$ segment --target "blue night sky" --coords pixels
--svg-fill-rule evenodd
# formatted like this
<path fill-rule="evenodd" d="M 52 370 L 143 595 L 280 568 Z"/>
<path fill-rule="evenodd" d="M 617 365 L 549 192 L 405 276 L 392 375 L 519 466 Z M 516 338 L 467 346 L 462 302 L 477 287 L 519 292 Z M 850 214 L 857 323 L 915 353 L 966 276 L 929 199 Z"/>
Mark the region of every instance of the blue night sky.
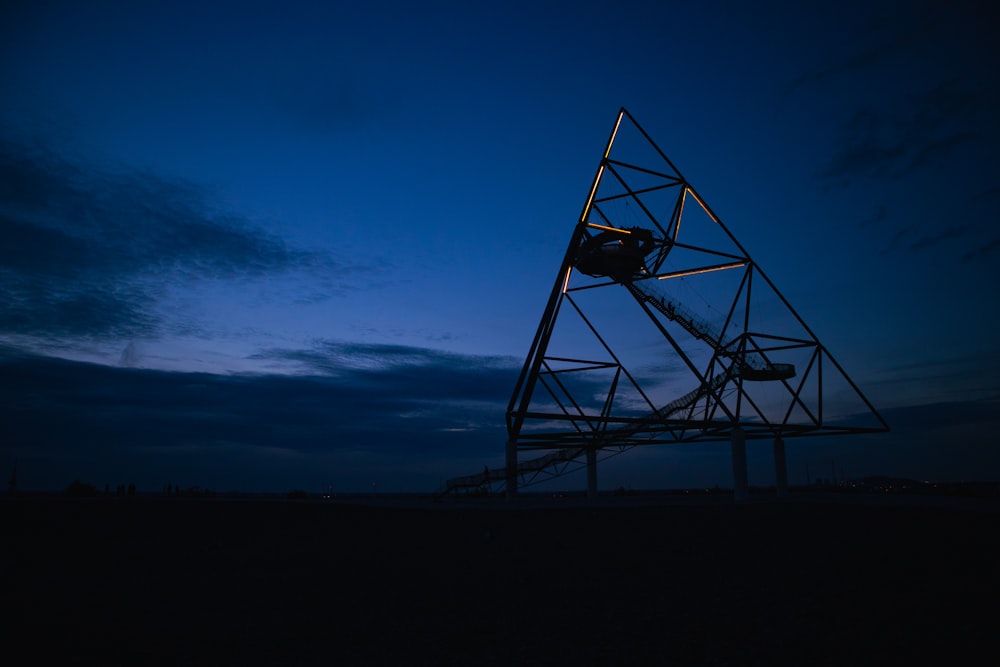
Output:
<path fill-rule="evenodd" d="M 74 479 L 157 490 L 167 483 L 226 490 L 433 491 L 447 478 L 504 464 L 504 412 L 619 108 L 625 106 L 703 196 L 888 422 L 888 435 L 810 439 L 787 446 L 790 482 L 841 471 L 850 476 L 884 474 L 943 480 L 1000 480 L 1000 361 L 995 268 L 1000 258 L 997 16 L 976 2 L 699 3 L 219 2 L 40 2 L 4 2 L 0 17 L 0 466 L 17 469 L 19 488 L 61 489 Z M 731 485 L 728 445 L 650 447 L 609 460 L 601 472 L 601 488 Z M 770 484 L 770 447 L 750 448 L 750 483 Z M 583 479 L 568 476 L 556 484 L 582 489 Z"/>

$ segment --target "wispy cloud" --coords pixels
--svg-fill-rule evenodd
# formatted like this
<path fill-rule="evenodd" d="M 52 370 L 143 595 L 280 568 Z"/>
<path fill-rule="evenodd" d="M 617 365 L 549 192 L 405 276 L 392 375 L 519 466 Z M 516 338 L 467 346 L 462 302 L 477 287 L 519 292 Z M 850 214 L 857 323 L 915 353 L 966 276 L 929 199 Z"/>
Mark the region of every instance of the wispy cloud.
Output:
<path fill-rule="evenodd" d="M 994 238 L 964 254 L 962 260 L 968 262 L 988 258 L 1000 251 L 1000 238 Z"/>
<path fill-rule="evenodd" d="M 319 341 L 310 349 L 268 349 L 252 355 L 255 360 L 272 361 L 283 366 L 292 365 L 300 374 L 338 378 L 372 390 L 383 389 L 393 392 L 405 391 L 422 400 L 431 398 L 474 399 L 502 396 L 512 389 L 515 377 L 521 366 L 521 360 L 503 356 L 467 355 L 426 348 L 401 345 L 330 341 Z M 492 384 L 499 378 L 500 385 Z"/>
<path fill-rule="evenodd" d="M 955 82 L 948 81 L 925 93 L 912 97 L 907 104 L 884 108 L 869 106 L 860 107 L 843 123 L 837 148 L 829 164 L 819 175 L 824 180 L 843 182 L 852 177 L 900 178 L 918 169 L 924 168 L 946 159 L 962 146 L 976 140 L 978 133 L 965 124 L 965 117 L 975 104 L 975 96 L 961 89 Z"/>
<path fill-rule="evenodd" d="M 956 225 L 943 228 L 939 233 L 924 236 L 916 240 L 909 245 L 910 250 L 917 251 L 929 248 L 935 248 L 946 242 L 963 238 L 968 236 L 975 228 L 970 225 Z"/>
<path fill-rule="evenodd" d="M 0 331 L 40 337 L 81 336 L 130 336 L 155 334 L 163 324 L 156 307 L 165 287 L 173 282 L 190 285 L 212 280 L 239 281 L 295 271 L 334 274 L 342 267 L 324 253 L 297 249 L 244 217 L 219 209 L 208 190 L 192 183 L 125 168 L 114 169 L 75 162 L 48 150 L 0 140 L 0 256 Z"/>
<path fill-rule="evenodd" d="M 881 255 L 886 255 L 896 250 L 904 243 L 907 238 L 919 233 L 915 225 L 904 225 L 897 230 L 889 241 L 881 251 Z"/>
<path fill-rule="evenodd" d="M 883 369 L 881 379 L 871 381 L 872 386 L 881 385 L 880 393 L 897 404 L 910 402 L 913 388 L 918 387 L 933 388 L 923 393 L 922 400 L 944 400 L 967 401 L 981 399 L 1000 399 L 1000 391 L 996 388 L 994 379 L 1000 370 L 999 360 L 971 352 L 965 356 L 953 356 L 943 355 L 925 360 L 917 360 L 904 364 L 897 364 Z"/>
<path fill-rule="evenodd" d="M 984 27 L 990 24 L 991 17 L 985 16 L 980 2 L 955 2 L 946 6 L 931 2 L 912 3 L 903 11 L 894 3 L 867 3 L 865 8 L 853 8 L 845 14 L 852 19 L 841 26 L 831 26 L 833 33 L 846 48 L 826 61 L 810 66 L 786 86 L 786 94 L 793 94 L 804 88 L 827 85 L 837 79 L 848 79 L 859 74 L 863 75 L 888 64 L 906 66 L 930 50 L 942 57 L 953 56 L 968 44 L 954 44 L 955 35 L 964 40 L 982 40 L 985 45 L 990 38 Z"/>
<path fill-rule="evenodd" d="M 357 77 L 344 70 L 332 75 L 327 68 L 317 68 L 313 62 L 303 62 L 300 66 L 292 68 L 282 68 L 266 92 L 269 102 L 275 109 L 291 118 L 295 123 L 309 129 L 327 133 L 341 134 L 347 129 L 356 130 L 360 127 L 370 126 L 374 120 L 384 115 L 393 105 L 389 96 L 381 92 L 378 86 Z"/>
<path fill-rule="evenodd" d="M 880 254 L 885 255 L 901 250 L 917 253 L 926 250 L 940 250 L 950 244 L 960 241 L 965 241 L 976 235 L 980 230 L 980 226 L 968 224 L 960 224 L 941 227 L 932 232 L 928 232 L 914 225 L 906 225 L 898 229 L 890 240 L 882 250 Z M 966 252 L 963 256 L 963 260 L 967 261 L 988 255 L 996 249 L 989 242 L 971 251 Z"/>
<path fill-rule="evenodd" d="M 832 95 L 839 103 L 830 105 L 832 138 L 829 156 L 816 167 L 816 179 L 827 188 L 882 188 L 885 203 L 873 217 L 858 222 L 860 227 L 871 229 L 888 218 L 886 212 L 890 206 L 895 224 L 883 225 L 882 255 L 898 251 L 916 253 L 947 244 L 950 258 L 969 262 L 994 253 L 984 221 L 989 213 L 981 200 L 993 190 L 998 136 L 992 119 L 1000 90 L 997 84 L 993 38 L 989 30 L 995 12 L 978 3 L 960 2 L 946 6 L 919 2 L 901 13 L 892 3 L 873 3 L 830 28 L 842 49 L 829 59 L 815 63 L 790 83 L 787 93 Z M 945 200 L 955 202 L 946 214 L 939 211 Z"/>
<path fill-rule="evenodd" d="M 894 4 L 877 2 L 846 14 L 843 22 L 830 24 L 830 37 L 844 48 L 824 61 L 814 63 L 788 84 L 787 94 L 809 94 L 809 89 L 820 89 L 844 102 L 839 137 L 832 159 L 819 172 L 819 177 L 829 183 L 847 183 L 853 178 L 900 178 L 911 172 L 941 164 L 968 144 L 993 138 L 992 120 L 997 91 L 991 31 L 993 12 L 974 2 L 957 2 L 946 6 L 933 3 L 915 3 L 902 12 Z"/>
<path fill-rule="evenodd" d="M 823 84 L 832 79 L 866 69 L 874 65 L 911 49 L 929 30 L 925 27 L 913 27 L 886 41 L 876 43 L 820 66 L 807 70 L 794 79 L 786 88 L 786 94 L 792 94 L 804 87 Z"/>
<path fill-rule="evenodd" d="M 887 206 L 884 204 L 878 204 L 870 216 L 859 221 L 857 226 L 860 228 L 868 228 L 880 225 L 888 219 L 889 215 Z"/>

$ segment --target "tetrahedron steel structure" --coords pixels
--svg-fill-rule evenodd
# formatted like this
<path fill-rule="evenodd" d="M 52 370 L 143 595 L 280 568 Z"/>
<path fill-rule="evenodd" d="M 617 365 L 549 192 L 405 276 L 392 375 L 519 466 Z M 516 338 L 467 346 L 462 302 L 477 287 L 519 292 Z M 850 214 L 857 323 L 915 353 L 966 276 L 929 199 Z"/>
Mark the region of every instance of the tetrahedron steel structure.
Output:
<path fill-rule="evenodd" d="M 589 487 L 595 486 L 597 460 L 640 445 L 720 440 L 733 441 L 735 486 L 739 492 L 744 439 L 769 438 L 778 446 L 784 438 L 886 431 L 887 424 L 736 238 L 624 107 L 617 117 L 507 409 L 506 469 L 450 481 L 454 487 L 503 484 L 509 492 L 584 464 L 590 469 Z"/>

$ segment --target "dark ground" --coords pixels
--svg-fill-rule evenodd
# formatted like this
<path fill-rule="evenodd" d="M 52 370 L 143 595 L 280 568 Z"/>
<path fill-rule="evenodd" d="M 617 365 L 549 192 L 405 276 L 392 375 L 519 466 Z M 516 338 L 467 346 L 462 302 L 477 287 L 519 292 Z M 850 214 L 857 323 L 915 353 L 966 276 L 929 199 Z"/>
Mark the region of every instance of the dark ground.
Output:
<path fill-rule="evenodd" d="M 5 656 L 22 655 L 21 664 L 68 664 L 651 665 L 797 665 L 1000 664 L 997 603 L 1000 598 L 1000 514 L 993 508 L 791 499 L 736 505 L 725 498 L 643 503 L 617 497 L 586 503 L 480 501 L 476 504 L 386 503 L 380 506 L 334 501 L 143 498 L 69 498 L 53 496 L 0 499 L 4 535 L 2 553 Z"/>

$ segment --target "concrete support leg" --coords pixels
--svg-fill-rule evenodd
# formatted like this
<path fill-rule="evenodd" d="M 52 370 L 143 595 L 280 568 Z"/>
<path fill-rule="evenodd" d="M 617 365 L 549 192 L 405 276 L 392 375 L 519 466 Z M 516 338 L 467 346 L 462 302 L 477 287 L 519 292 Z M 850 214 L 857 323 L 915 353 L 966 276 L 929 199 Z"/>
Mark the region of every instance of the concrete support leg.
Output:
<path fill-rule="evenodd" d="M 733 429 L 731 436 L 732 465 L 733 469 L 734 491 L 734 501 L 738 503 L 746 502 L 748 495 L 748 483 L 747 464 L 745 442 L 745 432 L 738 426 Z"/>
<path fill-rule="evenodd" d="M 783 439 L 779 434 L 775 438 L 773 447 L 775 470 L 775 482 L 777 495 L 781 496 L 786 495 L 788 491 L 787 472 L 785 451 Z"/>
<path fill-rule="evenodd" d="M 591 449 L 586 452 L 587 482 L 587 498 L 597 498 L 597 453 L 595 449 Z"/>
<path fill-rule="evenodd" d="M 505 452 L 505 469 L 506 477 L 505 481 L 506 497 L 509 501 L 516 497 L 518 489 L 517 466 L 517 449 L 516 442 L 507 440 Z"/>

